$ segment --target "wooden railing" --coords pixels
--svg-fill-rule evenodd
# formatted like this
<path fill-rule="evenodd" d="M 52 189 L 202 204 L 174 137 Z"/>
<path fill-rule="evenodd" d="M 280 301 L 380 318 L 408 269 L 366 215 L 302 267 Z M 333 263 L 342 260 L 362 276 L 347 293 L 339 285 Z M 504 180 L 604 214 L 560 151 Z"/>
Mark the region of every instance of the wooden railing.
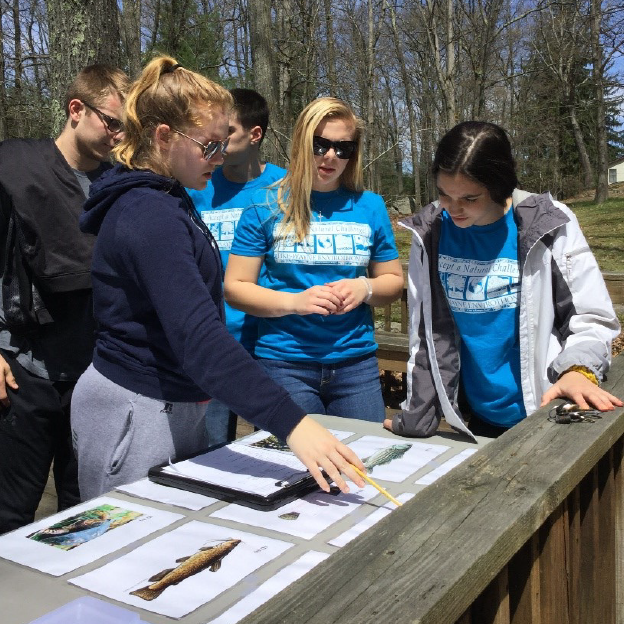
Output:
<path fill-rule="evenodd" d="M 407 280 L 407 263 L 403 263 L 404 277 L 405 284 L 401 298 L 392 304 L 377 309 L 376 316 L 378 325 L 375 334 L 378 347 L 377 355 L 380 371 L 386 372 L 406 374 L 406 365 L 409 351 L 408 336 Z M 603 272 L 603 276 L 608 290 L 616 310 L 620 311 L 624 310 L 624 273 Z M 405 388 L 405 378 L 403 384 Z M 379 326 L 380 319 L 382 324 Z"/>
<path fill-rule="evenodd" d="M 548 408 L 543 408 L 486 446 L 303 577 L 241 622 L 247 624 L 620 624 L 624 621 L 623 534 L 624 481 L 623 476 L 624 416 L 621 408 L 592 423 L 556 424 L 548 420 Z M 616 357 L 605 387 L 615 394 L 624 397 L 624 357 Z"/>

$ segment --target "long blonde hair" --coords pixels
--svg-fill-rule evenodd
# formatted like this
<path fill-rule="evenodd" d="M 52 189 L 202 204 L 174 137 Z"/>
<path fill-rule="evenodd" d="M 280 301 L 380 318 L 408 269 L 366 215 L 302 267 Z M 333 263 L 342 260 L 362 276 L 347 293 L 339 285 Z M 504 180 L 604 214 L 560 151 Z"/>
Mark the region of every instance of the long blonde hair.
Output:
<path fill-rule="evenodd" d="M 355 127 L 353 140 L 358 142 L 358 148 L 350 159 L 340 178 L 340 185 L 348 190 L 359 192 L 363 190 L 362 152 L 361 139 L 363 123 L 355 114 L 349 105 L 337 98 L 323 97 L 315 100 L 306 106 L 299 116 L 295 125 L 292 138 L 290 164 L 286 175 L 278 186 L 277 200 L 279 209 L 284 213 L 281 230 L 281 236 L 294 235 L 296 240 L 302 242 L 309 233 L 311 218 L 311 194 L 316 167 L 313 151 L 313 137 L 317 126 L 327 119 L 343 121 Z"/>
<path fill-rule="evenodd" d="M 158 56 L 148 63 L 140 76 L 133 84 L 127 97 L 124 112 L 124 138 L 113 150 L 114 156 L 129 169 L 150 169 L 160 174 L 170 176 L 169 168 L 154 145 L 153 138 L 154 131 L 159 124 L 166 124 L 175 129 L 185 130 L 200 123 L 199 112 L 210 115 L 210 111 L 221 110 L 229 113 L 233 105 L 232 97 L 228 90 L 201 75 L 181 67 L 174 58 L 167 56 Z"/>

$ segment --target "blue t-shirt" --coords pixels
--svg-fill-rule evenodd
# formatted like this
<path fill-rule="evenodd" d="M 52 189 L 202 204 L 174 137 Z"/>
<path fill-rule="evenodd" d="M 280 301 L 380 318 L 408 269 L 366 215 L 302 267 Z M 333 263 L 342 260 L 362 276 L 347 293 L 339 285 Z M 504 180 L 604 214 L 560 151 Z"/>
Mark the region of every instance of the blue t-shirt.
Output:
<path fill-rule="evenodd" d="M 218 243 L 224 270 L 226 268 L 237 224 L 244 209 L 252 204 L 252 198 L 258 190 L 267 187 L 284 177 L 287 170 L 267 162 L 261 175 L 246 183 L 231 182 L 225 177 L 221 168 L 216 170 L 204 190 L 200 191 L 189 189 L 187 190 L 203 220 L 207 224 Z M 258 330 L 256 318 L 230 306 L 225 302 L 226 325 L 231 334 L 238 339 L 249 352 L 253 354 Z M 264 278 L 260 274 L 259 283 Z"/>
<path fill-rule="evenodd" d="M 490 225 L 458 228 L 444 211 L 437 269 L 461 338 L 461 377 L 466 396 L 473 411 L 486 422 L 503 427 L 512 427 L 526 416 L 522 397 L 520 371 L 519 326 L 520 277 L 517 244 L 518 234 L 512 208 L 505 216 Z"/>
<path fill-rule="evenodd" d="M 385 262 L 399 258 L 384 200 L 380 196 L 370 192 L 355 193 L 342 189 L 329 192 L 311 192 L 312 220 L 308 237 L 301 243 L 296 243 L 293 237 L 279 238 L 282 214 L 277 208 L 275 190 L 270 191 L 267 199 L 258 196 L 258 204 L 245 211 L 240 219 L 232 249 L 233 254 L 251 257 L 263 256 L 266 271 L 263 286 L 277 291 L 300 292 L 314 286 L 346 278 L 354 278 L 365 275 L 370 262 Z M 260 319 L 258 340 L 255 353 L 257 357 L 290 361 L 340 362 L 374 352 L 376 348 L 371 311 L 369 305 L 363 304 L 343 315 L 288 315 L 280 317 Z"/>

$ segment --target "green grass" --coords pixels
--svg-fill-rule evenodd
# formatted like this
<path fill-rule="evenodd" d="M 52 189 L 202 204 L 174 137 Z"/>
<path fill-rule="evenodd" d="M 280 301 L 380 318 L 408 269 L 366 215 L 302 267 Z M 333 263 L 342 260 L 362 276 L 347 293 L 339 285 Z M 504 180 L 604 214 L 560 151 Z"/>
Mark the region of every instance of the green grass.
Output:
<path fill-rule="evenodd" d="M 602 271 L 609 272 L 624 272 L 624 197 L 609 198 L 604 204 L 596 205 L 589 201 L 570 202 L 569 206 L 575 212 L 588 243 L 593 252 Z M 400 260 L 406 262 L 409 258 L 409 252 L 411 241 L 411 233 L 403 227 L 395 227 L 395 234 Z"/>
<path fill-rule="evenodd" d="M 624 272 L 624 197 L 609 198 L 605 203 L 597 205 L 587 201 L 570 203 L 570 208 L 575 212 L 588 243 L 593 252 L 602 271 L 607 272 Z"/>
<path fill-rule="evenodd" d="M 409 256 L 412 232 L 402 227 L 398 226 L 394 228 L 395 239 L 399 253 L 399 258 L 402 262 L 406 262 L 409 260 Z"/>

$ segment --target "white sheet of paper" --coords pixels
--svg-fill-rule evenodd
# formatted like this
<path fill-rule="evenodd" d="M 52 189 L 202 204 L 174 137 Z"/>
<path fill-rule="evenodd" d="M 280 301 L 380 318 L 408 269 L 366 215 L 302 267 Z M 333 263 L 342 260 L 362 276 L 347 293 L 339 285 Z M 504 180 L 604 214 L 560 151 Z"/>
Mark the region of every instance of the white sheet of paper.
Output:
<path fill-rule="evenodd" d="M 270 433 L 260 430 L 223 447 L 184 461 L 165 467 L 164 471 L 171 474 L 177 474 L 240 491 L 254 493 L 264 497 L 279 491 L 282 487 L 281 483 L 292 483 L 308 476 L 308 471 L 287 446 Z M 351 432 L 331 430 L 338 439 L 345 439 L 355 434 Z"/>
<path fill-rule="evenodd" d="M 182 515 L 108 497 L 99 497 L 48 517 L 0 537 L 0 556 L 57 577 L 76 569 L 165 527 L 182 518 Z M 46 531 L 51 527 L 70 518 L 76 518 L 71 523 Z M 38 532 L 38 538 L 45 541 L 36 541 L 33 537 Z"/>
<path fill-rule="evenodd" d="M 164 468 L 165 473 L 176 474 L 223 486 L 236 490 L 266 496 L 280 490 L 280 482 L 292 482 L 306 477 L 308 473 L 306 468 L 294 455 L 284 452 L 269 451 L 251 446 L 232 444 Z"/>
<path fill-rule="evenodd" d="M 280 452 L 287 452 L 293 454 L 287 446 L 275 439 L 273 435 L 268 432 L 260 430 L 232 442 L 232 444 L 249 446 L 257 444 L 270 439 L 274 444 L 277 443 L 280 449 L 286 448 L 286 451 L 277 451 Z M 356 434 L 352 432 L 332 429 L 328 429 L 337 439 L 341 441 Z"/>
<path fill-rule="evenodd" d="M 376 481 L 381 480 L 396 482 L 401 482 L 451 447 L 447 446 L 403 439 L 392 439 L 374 436 L 364 436 L 347 445 L 354 451 L 367 467 L 369 476 Z"/>
<path fill-rule="evenodd" d="M 387 501 L 382 507 L 376 510 L 366 518 L 327 543 L 338 547 L 342 547 L 357 537 L 382 519 L 398 507 L 391 501 Z M 404 493 L 395 497 L 401 502 L 405 503 L 415 495 L 412 493 Z"/>
<path fill-rule="evenodd" d="M 132 483 L 117 487 L 116 490 L 135 496 L 152 500 L 163 503 L 181 507 L 196 511 L 204 508 L 219 501 L 217 499 L 188 491 L 155 483 L 145 478 Z"/>
<path fill-rule="evenodd" d="M 93 571 L 71 580 L 73 584 L 124 603 L 170 617 L 179 618 L 193 611 L 230 588 L 249 574 L 291 548 L 293 544 L 229 528 L 196 521 L 191 521 L 139 547 L 133 551 Z M 182 575 L 183 558 L 194 556 L 203 548 L 217 548 L 230 540 L 241 540 L 225 554 L 209 550 L 201 551 L 205 558 L 204 565 L 194 564 L 195 573 L 184 573 L 185 578 L 179 578 L 177 584 L 172 583 L 176 578 L 171 576 L 162 578 L 162 586 L 155 586 L 158 581 L 149 580 L 160 573 L 176 569 Z M 154 590 L 165 589 L 151 600 L 130 593 L 150 588 Z"/>
<path fill-rule="evenodd" d="M 443 463 L 427 474 L 415 481 L 415 484 L 422 485 L 430 485 L 442 476 L 477 452 L 478 449 L 465 449 Z"/>
<path fill-rule="evenodd" d="M 319 563 L 327 558 L 330 554 L 313 551 L 309 551 L 259 586 L 257 589 L 240 600 L 232 607 L 216 618 L 206 624 L 235 624 L 308 572 Z"/>
<path fill-rule="evenodd" d="M 227 520 L 231 520 L 253 526 L 266 528 L 306 539 L 310 539 L 345 516 L 353 512 L 359 506 L 375 497 L 379 492 L 368 484 L 365 488 L 345 494 L 326 493 L 321 491 L 312 493 L 272 511 L 260 511 L 234 504 L 229 505 L 212 513 L 211 516 Z"/>

